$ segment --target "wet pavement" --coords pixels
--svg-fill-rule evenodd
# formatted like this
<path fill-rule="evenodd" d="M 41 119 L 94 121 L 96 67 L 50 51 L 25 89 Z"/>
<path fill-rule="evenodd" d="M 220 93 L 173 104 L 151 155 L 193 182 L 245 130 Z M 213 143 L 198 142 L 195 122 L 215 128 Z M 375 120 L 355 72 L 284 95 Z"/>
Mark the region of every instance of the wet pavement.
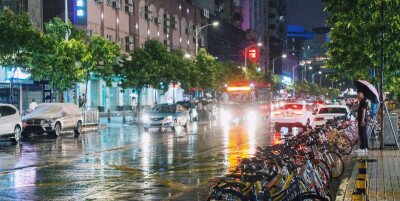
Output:
<path fill-rule="evenodd" d="M 187 132 L 183 127 L 175 133 L 170 130 L 162 133 L 152 129 L 149 134 L 143 130 L 140 125 L 125 123 L 117 120 L 111 123 L 103 122 L 108 126 L 104 130 L 88 132 L 76 137 L 72 134 L 65 134 L 56 139 L 52 139 L 44 136 L 26 140 L 17 145 L 12 145 L 5 142 L 0 142 L 0 200 L 156 200 L 160 199 L 195 200 L 203 200 L 209 178 L 221 175 L 236 167 L 242 157 L 250 157 L 254 154 L 258 145 L 265 145 L 279 142 L 281 135 L 270 132 L 265 120 L 261 124 L 249 123 L 224 125 L 220 122 L 207 122 L 193 123 Z"/>

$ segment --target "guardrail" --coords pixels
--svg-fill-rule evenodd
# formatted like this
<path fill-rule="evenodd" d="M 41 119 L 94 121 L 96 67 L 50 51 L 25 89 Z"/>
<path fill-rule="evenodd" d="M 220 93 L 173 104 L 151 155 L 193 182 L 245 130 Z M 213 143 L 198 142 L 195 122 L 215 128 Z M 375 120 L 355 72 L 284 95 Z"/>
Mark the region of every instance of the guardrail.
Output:
<path fill-rule="evenodd" d="M 88 107 L 83 107 L 81 108 L 83 116 L 83 125 L 97 125 L 99 122 L 100 117 L 98 108 L 96 107 L 92 107 L 86 106 Z"/>

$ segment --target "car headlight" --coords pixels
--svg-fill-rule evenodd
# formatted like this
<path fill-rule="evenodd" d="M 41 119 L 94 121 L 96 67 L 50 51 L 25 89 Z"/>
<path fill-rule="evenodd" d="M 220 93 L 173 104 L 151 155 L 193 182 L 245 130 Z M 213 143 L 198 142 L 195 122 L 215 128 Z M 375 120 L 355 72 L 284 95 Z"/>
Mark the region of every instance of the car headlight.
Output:
<path fill-rule="evenodd" d="M 165 116 L 164 120 L 172 120 L 173 118 L 171 115 L 166 117 Z"/>
<path fill-rule="evenodd" d="M 55 119 L 50 119 L 49 122 L 51 123 L 55 122 Z"/>
<path fill-rule="evenodd" d="M 150 117 L 149 116 L 145 114 L 145 115 L 142 116 L 142 121 L 146 122 L 149 121 L 150 121 Z"/>

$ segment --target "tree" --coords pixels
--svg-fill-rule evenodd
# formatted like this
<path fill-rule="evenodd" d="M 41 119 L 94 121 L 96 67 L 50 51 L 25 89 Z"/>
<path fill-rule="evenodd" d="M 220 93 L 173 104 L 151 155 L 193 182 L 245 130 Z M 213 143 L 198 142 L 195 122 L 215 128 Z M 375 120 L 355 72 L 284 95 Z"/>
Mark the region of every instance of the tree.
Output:
<path fill-rule="evenodd" d="M 273 96 L 276 96 L 278 91 L 282 90 L 280 89 L 285 89 L 285 84 L 282 83 L 282 76 L 280 75 L 276 75 L 270 71 L 263 74 L 263 81 L 266 82 L 270 83 L 272 94 L 273 92 Z"/>
<path fill-rule="evenodd" d="M 257 69 L 260 67 L 258 67 L 256 62 L 252 61 L 250 61 L 249 63 L 248 61 L 246 72 L 246 78 L 247 80 L 256 81 L 261 81 L 263 80 L 263 76 L 262 72 Z"/>
<path fill-rule="evenodd" d="M 326 10 L 330 16 L 326 22 L 332 27 L 329 36 L 331 41 L 328 45 L 328 55 L 331 59 L 326 62 L 328 68 L 337 72 L 340 78 L 356 79 L 371 80 L 373 84 L 378 84 L 378 78 L 370 79 L 370 70 L 374 69 L 379 70 L 381 61 L 380 54 L 381 48 L 384 48 L 384 56 L 385 60 L 384 73 L 384 84 L 386 89 L 390 91 L 400 91 L 400 79 L 399 75 L 400 57 L 400 35 L 398 34 L 400 29 L 400 16 L 399 12 L 400 6 L 400 1 L 363 0 L 355 1 L 327 0 L 323 0 L 326 4 Z M 384 21 L 382 21 L 381 12 L 382 3 L 384 3 Z M 384 32 L 384 41 L 382 45 L 381 41 L 381 37 Z"/>
<path fill-rule="evenodd" d="M 75 29 L 70 21 L 67 26 L 60 18 L 55 18 L 45 25 L 47 34 L 41 34 L 41 37 L 37 39 L 37 49 L 31 59 L 32 66 L 28 70 L 34 80 L 41 80 L 50 79 L 50 85 L 53 89 L 53 97 L 56 90 L 58 89 L 64 91 L 73 86 L 73 82 L 80 82 L 84 79 L 86 70 L 80 66 L 77 62 L 82 60 L 85 52 L 85 46 L 82 33 L 79 30 Z M 67 29 L 71 31 L 70 39 L 67 43 L 64 38 Z"/>
<path fill-rule="evenodd" d="M 25 68 L 29 66 L 30 56 L 31 58 L 31 52 L 34 50 L 37 39 L 40 37 L 40 31 L 33 27 L 32 23 L 28 14 L 27 13 L 16 15 L 9 9 L 5 9 L 3 13 L 0 13 L 0 65 L 4 67 L 10 67 L 12 71 L 12 76 L 10 82 L 10 89 L 11 103 L 14 103 L 13 96 L 13 77 L 16 67 L 21 67 Z"/>
<path fill-rule="evenodd" d="M 199 87 L 205 90 L 212 90 L 216 88 L 216 72 L 215 61 L 213 57 L 208 55 L 206 51 L 202 48 L 196 56 L 196 67 L 198 72 L 199 80 Z"/>
<path fill-rule="evenodd" d="M 85 49 L 84 56 L 81 63 L 82 68 L 86 71 L 86 79 L 85 77 L 86 87 L 84 100 L 86 104 L 87 96 L 87 91 L 88 83 L 90 79 L 90 72 L 92 72 L 94 77 L 98 78 L 102 78 L 106 82 L 107 86 L 110 86 L 114 75 L 113 66 L 116 62 L 117 57 L 120 56 L 119 50 L 120 50 L 118 45 L 107 40 L 101 37 L 95 36 L 89 38 L 89 41 Z"/>
<path fill-rule="evenodd" d="M 123 57 L 120 64 L 114 65 L 114 71 L 116 76 L 119 80 L 118 86 L 124 90 L 130 88 L 132 88 L 137 91 L 138 95 L 138 111 L 140 114 L 140 106 L 141 94 L 144 88 L 150 86 L 156 80 L 160 77 L 161 71 L 157 66 L 157 62 L 153 60 L 149 53 L 143 48 L 137 48 L 131 53 L 129 57 Z"/>

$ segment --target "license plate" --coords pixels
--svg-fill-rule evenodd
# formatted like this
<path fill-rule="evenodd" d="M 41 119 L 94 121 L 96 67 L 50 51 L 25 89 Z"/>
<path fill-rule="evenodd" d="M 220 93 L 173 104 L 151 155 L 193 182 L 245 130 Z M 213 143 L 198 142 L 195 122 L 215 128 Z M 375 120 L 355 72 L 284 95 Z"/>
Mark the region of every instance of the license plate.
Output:
<path fill-rule="evenodd" d="M 286 117 L 292 117 L 292 115 L 290 114 L 286 114 L 282 116 Z"/>

